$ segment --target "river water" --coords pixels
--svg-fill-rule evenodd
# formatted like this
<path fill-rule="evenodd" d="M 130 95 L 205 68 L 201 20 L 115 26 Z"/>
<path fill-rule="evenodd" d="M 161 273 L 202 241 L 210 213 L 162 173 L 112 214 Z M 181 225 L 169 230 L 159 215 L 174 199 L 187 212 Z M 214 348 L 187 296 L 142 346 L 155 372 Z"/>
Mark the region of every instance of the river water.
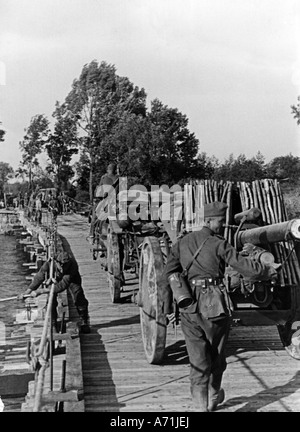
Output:
<path fill-rule="evenodd" d="M 30 273 L 27 267 L 23 266 L 23 263 L 28 262 L 22 246 L 18 245 L 16 237 L 2 234 L 0 236 L 0 299 L 11 297 L 17 295 L 25 290 L 29 283 L 30 282 L 24 278 Z M 16 300 L 9 300 L 11 301 L 0 302 L 0 360 L 1 358 L 1 347 L 4 348 L 6 338 L 11 336 L 12 332 L 19 326 L 13 326 L 16 316 L 16 310 L 24 306 L 24 302 Z M 20 412 L 21 406 L 25 399 L 21 397 L 8 398 L 2 397 L 2 403 L 4 403 L 4 411 Z"/>
<path fill-rule="evenodd" d="M 0 235 L 0 299 L 11 297 L 17 295 L 25 290 L 29 283 L 25 278 L 29 273 L 27 268 L 22 264 L 26 261 L 26 257 L 22 247 L 18 246 L 16 236 Z M 21 303 L 16 300 L 14 301 L 10 301 L 0 302 L 0 320 L 6 324 L 10 324 L 13 322 L 15 314 L 15 310 Z"/>

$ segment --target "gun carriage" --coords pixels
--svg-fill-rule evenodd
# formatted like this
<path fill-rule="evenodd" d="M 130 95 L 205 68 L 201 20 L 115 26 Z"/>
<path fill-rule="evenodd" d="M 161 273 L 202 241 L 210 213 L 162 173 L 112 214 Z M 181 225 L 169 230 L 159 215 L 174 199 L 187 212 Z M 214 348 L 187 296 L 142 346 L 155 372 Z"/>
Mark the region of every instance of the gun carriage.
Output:
<path fill-rule="evenodd" d="M 112 302 L 120 302 L 120 294 L 124 281 L 124 271 L 131 269 L 139 276 L 139 288 L 137 300 L 140 310 L 141 329 L 145 354 L 148 362 L 152 364 L 162 363 L 165 354 L 168 318 L 163 311 L 163 296 L 158 287 L 168 255 L 172 246 L 178 238 L 195 229 L 200 229 L 203 222 L 201 210 L 205 202 L 220 201 L 227 202 L 228 206 L 224 237 L 244 255 L 261 262 L 281 265 L 279 272 L 278 282 L 255 282 L 236 273 L 228 267 L 225 275 L 227 288 L 234 307 L 232 316 L 235 325 L 254 326 L 276 325 L 282 343 L 289 355 L 296 359 L 300 360 L 300 283 L 299 250 L 300 232 L 300 219 L 287 220 L 282 196 L 278 183 L 265 180 L 253 182 L 251 191 L 248 185 L 241 183 L 235 188 L 231 182 L 219 185 L 215 183 L 208 188 L 203 182 L 193 185 L 186 185 L 182 194 L 171 193 L 166 205 L 170 205 L 170 218 L 164 217 L 163 207 L 167 200 L 157 203 L 159 210 L 153 219 L 153 205 L 150 212 L 150 220 L 106 220 L 107 230 L 106 242 L 107 252 L 107 266 Z M 174 310 L 180 319 L 179 309 L 174 300 Z M 151 205 L 151 200 L 146 196 L 147 206 Z"/>
<path fill-rule="evenodd" d="M 242 195 L 240 191 L 233 189 L 231 183 L 227 187 L 227 193 L 223 193 L 223 200 L 229 204 L 224 236 L 232 244 L 243 254 L 257 261 L 281 266 L 278 275 L 278 282 L 274 283 L 270 281 L 254 282 L 234 272 L 228 266 L 225 275 L 226 283 L 234 308 L 232 315 L 234 325 L 257 326 L 276 325 L 282 343 L 289 355 L 298 360 L 300 359 L 300 283 L 299 253 L 300 229 L 300 219 L 286 220 L 279 222 L 275 217 L 279 213 L 276 199 L 277 194 L 268 200 L 268 211 L 272 211 L 276 205 L 277 210 L 274 214 L 273 223 L 266 212 L 265 206 L 257 200 L 252 200 L 241 202 Z M 178 221 L 162 221 L 161 231 L 165 233 L 164 241 L 160 238 L 149 236 L 144 239 L 141 250 L 139 277 L 139 300 L 143 340 L 146 357 L 149 363 L 158 364 L 163 361 L 165 349 L 167 330 L 167 318 L 163 312 L 163 297 L 157 285 L 161 277 L 170 248 L 177 240 L 181 236 L 188 232 L 201 227 L 201 214 L 193 228 L 189 223 L 191 213 L 195 215 L 203 202 L 208 202 L 220 200 L 220 196 L 209 196 L 203 193 L 197 198 L 198 192 L 191 193 L 189 198 L 185 192 L 185 200 L 190 200 L 190 205 L 185 205 L 182 220 Z M 269 187 L 268 182 L 252 186 Z M 286 216 L 282 208 L 282 219 Z M 281 192 L 277 183 L 277 193 Z M 238 208 L 237 214 L 233 211 Z"/>

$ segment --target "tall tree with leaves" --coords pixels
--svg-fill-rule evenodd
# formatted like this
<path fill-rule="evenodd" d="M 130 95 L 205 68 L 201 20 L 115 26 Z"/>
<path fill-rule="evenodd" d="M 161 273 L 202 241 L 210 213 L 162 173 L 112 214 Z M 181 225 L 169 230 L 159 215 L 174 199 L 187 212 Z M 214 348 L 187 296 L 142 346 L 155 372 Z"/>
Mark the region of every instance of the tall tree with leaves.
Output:
<path fill-rule="evenodd" d="M 294 184 L 299 181 L 300 175 L 300 159 L 298 156 L 294 156 L 290 153 L 289 155 L 276 157 L 267 165 L 267 173 L 269 177 L 273 178 L 284 179 L 288 179 L 290 183 Z"/>
<path fill-rule="evenodd" d="M 0 143 L 1 142 L 5 141 L 4 140 L 5 131 L 0 127 Z M 0 126 L 1 126 L 2 122 L 0 122 Z"/>
<path fill-rule="evenodd" d="M 127 115 L 123 115 L 119 122 L 115 125 L 107 136 L 103 140 L 101 144 L 102 156 L 103 160 L 108 161 L 110 157 L 114 160 L 118 162 L 120 176 L 132 177 L 138 179 L 142 164 L 142 155 L 141 148 L 144 148 L 144 155 L 147 151 L 147 141 L 144 136 L 147 135 L 147 119 L 142 116 L 137 116 L 133 114 L 127 113 Z M 143 173 L 145 175 L 145 169 Z"/>
<path fill-rule="evenodd" d="M 95 60 L 84 66 L 79 78 L 74 80 L 71 91 L 67 96 L 64 105 L 65 112 L 77 125 L 80 130 L 85 132 L 81 141 L 83 149 L 89 158 L 90 170 L 89 187 L 90 199 L 92 202 L 95 172 L 100 168 L 102 175 L 107 163 L 114 157 L 104 144 L 104 140 L 118 121 L 127 110 L 133 113 L 145 113 L 145 103 L 146 95 L 143 89 L 140 90 L 136 87 L 126 78 L 119 77 L 116 73 L 115 67 L 104 62 L 99 63 Z"/>
<path fill-rule="evenodd" d="M 48 141 L 46 145 L 47 154 L 51 162 L 47 165 L 46 170 L 54 175 L 56 187 L 60 190 L 65 189 L 67 182 L 74 174 L 70 164 L 73 155 L 78 153 L 78 148 L 77 127 L 73 120 L 69 117 L 64 115 L 64 110 L 61 105 L 57 101 L 55 110 L 53 116 L 56 120 L 53 133 L 49 134 Z"/>
<path fill-rule="evenodd" d="M 145 116 L 126 113 L 115 126 L 103 142 L 104 146 L 115 155 L 119 162 L 120 174 L 130 177 L 137 182 L 147 185 L 167 183 L 171 185 L 187 177 L 191 177 L 197 162 L 195 158 L 198 150 L 198 140 L 187 129 L 188 119 L 176 109 L 169 108 L 156 99 L 152 102 L 151 111 Z"/>
<path fill-rule="evenodd" d="M 218 169 L 220 165 L 220 163 L 218 159 L 214 156 L 208 156 L 206 152 L 201 152 L 197 155 L 196 164 L 193 169 L 191 175 L 192 178 L 197 179 L 207 179 L 214 178 L 215 174 L 215 173 Z"/>
<path fill-rule="evenodd" d="M 188 130 L 188 118 L 176 108 L 171 108 L 163 104 L 157 98 L 151 102 L 151 109 L 149 116 L 153 129 L 153 139 L 151 151 L 151 156 L 153 157 L 160 174 L 160 181 L 166 183 L 173 183 L 185 178 L 190 177 L 197 163 L 196 158 L 199 147 L 199 142 L 195 135 Z"/>
<path fill-rule="evenodd" d="M 4 192 L 4 187 L 7 183 L 8 180 L 13 173 L 14 173 L 13 169 L 9 164 L 4 162 L 0 162 L 0 196 L 2 196 Z"/>
<path fill-rule="evenodd" d="M 299 95 L 297 99 L 298 101 L 297 105 L 293 105 L 291 106 L 292 110 L 292 113 L 294 117 L 297 121 L 297 124 L 300 125 L 300 97 Z"/>
<path fill-rule="evenodd" d="M 22 154 L 22 161 L 21 163 L 24 168 L 23 171 L 26 170 L 29 180 L 29 189 L 32 190 L 32 180 L 34 167 L 39 167 L 38 155 L 41 154 L 48 139 L 49 129 L 49 122 L 47 118 L 43 115 L 35 115 L 31 120 L 29 127 L 25 130 L 25 134 L 23 140 L 19 143 Z"/>
<path fill-rule="evenodd" d="M 242 181 L 250 182 L 254 180 L 263 178 L 265 175 L 265 166 L 264 157 L 259 151 L 256 156 L 249 159 L 244 154 L 240 154 L 235 160 L 233 154 L 230 154 L 223 164 L 221 164 L 215 172 L 216 179 L 221 179 L 235 182 Z"/>

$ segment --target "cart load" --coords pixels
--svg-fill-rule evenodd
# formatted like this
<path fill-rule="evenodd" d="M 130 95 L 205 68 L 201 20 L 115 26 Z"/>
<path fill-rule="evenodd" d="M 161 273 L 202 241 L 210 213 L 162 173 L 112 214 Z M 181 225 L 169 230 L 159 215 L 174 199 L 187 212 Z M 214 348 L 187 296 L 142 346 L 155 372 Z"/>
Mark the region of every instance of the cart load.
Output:
<path fill-rule="evenodd" d="M 185 185 L 183 192 L 184 202 L 180 219 L 174 219 L 175 212 L 171 212 L 171 220 L 161 220 L 156 223 L 160 228 L 160 236 L 146 236 L 142 243 L 139 262 L 139 288 L 138 303 L 140 308 L 141 326 L 145 354 L 149 363 L 158 364 L 163 361 L 165 349 L 168 319 L 164 313 L 163 294 L 159 289 L 159 282 L 171 247 L 180 237 L 193 230 L 200 229 L 203 223 L 203 204 L 215 201 L 222 201 L 228 204 L 224 237 L 242 253 L 254 260 L 271 263 L 276 263 L 281 266 L 278 283 L 273 284 L 269 281 L 263 282 L 255 282 L 240 275 L 233 274 L 232 269 L 227 268 L 226 277 L 233 281 L 229 294 L 234 306 L 233 319 L 236 325 L 276 325 L 282 342 L 289 355 L 296 359 L 300 359 L 300 338 L 297 324 L 300 320 L 300 271 L 298 258 L 299 254 L 300 219 L 287 220 L 284 203 L 278 182 L 271 180 L 265 180 L 246 184 L 220 183 L 206 181 Z"/>

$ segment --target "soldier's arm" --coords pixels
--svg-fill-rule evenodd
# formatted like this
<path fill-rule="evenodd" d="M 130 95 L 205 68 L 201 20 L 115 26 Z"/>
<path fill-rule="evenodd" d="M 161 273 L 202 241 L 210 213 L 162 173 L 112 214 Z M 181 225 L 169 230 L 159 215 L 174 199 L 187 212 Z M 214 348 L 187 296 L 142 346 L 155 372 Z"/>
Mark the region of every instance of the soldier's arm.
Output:
<path fill-rule="evenodd" d="M 33 280 L 24 293 L 19 294 L 18 299 L 20 300 L 24 299 L 25 294 L 26 295 L 34 295 L 32 294 L 34 291 L 35 295 L 38 291 L 39 286 L 44 282 L 48 273 L 50 269 L 49 263 L 47 260 L 42 266 L 39 271 L 35 276 Z"/>
<path fill-rule="evenodd" d="M 177 242 L 172 248 L 168 257 L 167 262 L 162 275 L 158 283 L 158 288 L 161 292 L 161 296 L 163 304 L 163 309 L 164 313 L 168 314 L 172 314 L 174 312 L 173 297 L 172 291 L 167 277 L 175 272 L 182 272 L 182 267 L 179 260 L 179 242 Z"/>
<path fill-rule="evenodd" d="M 267 280 L 272 279 L 277 276 L 277 272 L 273 266 L 269 265 L 265 265 L 251 259 L 247 257 L 243 256 L 232 246 L 225 240 L 220 241 L 218 248 L 218 253 L 221 258 L 229 265 L 235 270 L 241 274 L 246 277 L 250 277 L 254 280 Z"/>
<path fill-rule="evenodd" d="M 182 267 L 179 258 L 179 247 L 180 241 L 176 241 L 178 242 L 172 247 L 169 255 L 167 261 L 164 271 L 166 278 L 172 274 L 176 272 L 182 272 Z"/>
<path fill-rule="evenodd" d="M 30 292 L 36 290 L 45 280 L 46 279 L 50 269 L 49 263 L 47 260 L 42 266 L 39 271 L 34 277 L 34 278 L 28 288 L 28 292 L 29 290 Z"/>
<path fill-rule="evenodd" d="M 71 279 L 71 276 L 69 275 L 64 275 L 60 281 L 55 283 L 55 285 L 54 292 L 57 293 L 61 292 L 65 290 L 69 287 Z"/>

